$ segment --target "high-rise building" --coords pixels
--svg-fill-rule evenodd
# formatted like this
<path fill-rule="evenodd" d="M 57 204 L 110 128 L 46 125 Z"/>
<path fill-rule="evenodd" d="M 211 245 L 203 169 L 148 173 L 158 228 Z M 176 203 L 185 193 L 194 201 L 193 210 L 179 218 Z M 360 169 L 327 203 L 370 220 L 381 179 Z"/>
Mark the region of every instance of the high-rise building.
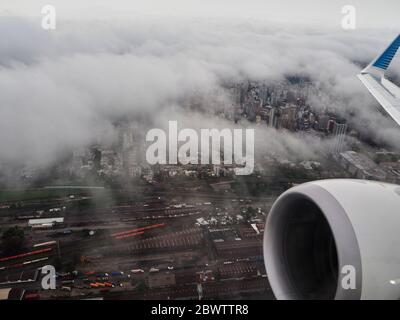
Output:
<path fill-rule="evenodd" d="M 342 122 L 335 121 L 333 128 L 334 142 L 331 150 L 333 154 L 338 154 L 342 152 L 343 150 L 347 128 L 347 124 Z"/>
<path fill-rule="evenodd" d="M 328 127 L 329 116 L 325 115 L 321 116 L 320 116 L 318 120 L 319 122 L 319 130 L 321 130 L 326 131 Z"/>

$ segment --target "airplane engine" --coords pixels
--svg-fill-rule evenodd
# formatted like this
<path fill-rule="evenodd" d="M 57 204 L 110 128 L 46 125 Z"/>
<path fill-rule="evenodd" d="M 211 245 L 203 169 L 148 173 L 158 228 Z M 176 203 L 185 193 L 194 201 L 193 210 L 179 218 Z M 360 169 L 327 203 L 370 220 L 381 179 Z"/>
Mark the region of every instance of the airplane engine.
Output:
<path fill-rule="evenodd" d="M 292 188 L 283 193 L 273 205 L 267 218 L 264 236 L 264 256 L 267 273 L 271 287 L 277 299 L 400 299 L 400 186 L 384 183 L 362 180 L 333 179 L 306 183 Z"/>

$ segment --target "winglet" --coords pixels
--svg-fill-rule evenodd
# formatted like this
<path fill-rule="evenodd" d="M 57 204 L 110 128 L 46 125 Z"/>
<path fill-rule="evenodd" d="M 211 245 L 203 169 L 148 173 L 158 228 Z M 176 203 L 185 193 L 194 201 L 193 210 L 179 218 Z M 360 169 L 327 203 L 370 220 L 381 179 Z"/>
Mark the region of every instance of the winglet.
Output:
<path fill-rule="evenodd" d="M 373 75 L 379 76 L 382 77 L 385 73 L 400 46 L 400 35 L 398 35 L 394 41 L 385 49 L 385 51 L 374 60 L 361 72 L 362 74 L 369 73 Z"/>

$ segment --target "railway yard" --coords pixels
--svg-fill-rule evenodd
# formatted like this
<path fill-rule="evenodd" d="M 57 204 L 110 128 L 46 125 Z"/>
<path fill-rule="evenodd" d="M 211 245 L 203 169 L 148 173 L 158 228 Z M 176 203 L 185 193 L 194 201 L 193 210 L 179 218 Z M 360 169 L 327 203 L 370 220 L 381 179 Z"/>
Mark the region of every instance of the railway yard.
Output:
<path fill-rule="evenodd" d="M 25 239 L 24 249 L 15 255 L 0 255 L 0 290 L 9 289 L 22 292 L 18 297 L 29 300 L 38 299 L 215 299 L 227 298 L 272 299 L 262 256 L 262 245 L 265 217 L 275 197 L 259 198 L 241 197 L 212 194 L 200 196 L 189 192 L 177 196 L 167 193 L 143 195 L 132 199 L 127 198 L 104 203 L 90 194 L 75 194 L 68 192 L 63 196 L 46 199 L 21 201 L 17 206 L 2 202 L 0 212 L 1 229 L 17 226 L 24 231 Z M 54 266 L 56 273 L 56 289 L 43 289 L 41 268 L 46 265 Z"/>

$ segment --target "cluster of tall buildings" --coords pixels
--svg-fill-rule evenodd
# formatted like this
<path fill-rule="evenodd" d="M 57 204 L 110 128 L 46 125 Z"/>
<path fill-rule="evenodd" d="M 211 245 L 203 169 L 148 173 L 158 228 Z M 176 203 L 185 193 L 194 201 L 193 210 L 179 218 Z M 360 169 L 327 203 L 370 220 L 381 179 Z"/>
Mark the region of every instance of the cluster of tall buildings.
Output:
<path fill-rule="evenodd" d="M 233 120 L 237 122 L 244 118 L 259 125 L 265 125 L 273 128 L 308 132 L 312 130 L 335 137 L 330 151 L 337 155 L 344 150 L 347 125 L 345 121 L 334 114 L 324 111 L 316 111 L 306 103 L 313 88 L 309 82 L 300 80 L 295 83 L 281 82 L 270 85 L 263 83 L 240 83 L 232 85 L 227 91 L 230 100 L 234 105 L 230 108 L 226 108 L 226 99 L 218 98 L 217 101 L 224 100 L 223 112 L 226 118 Z M 201 175 L 230 176 L 232 169 L 222 166 L 207 169 L 198 167 L 168 166 L 162 168 L 155 166 L 151 167 L 146 164 L 144 157 L 146 150 L 144 135 L 131 124 L 126 123 L 119 126 L 120 131 L 119 142 L 115 145 L 106 147 L 99 145 L 75 154 L 73 164 L 73 171 L 81 176 L 94 170 L 98 173 L 106 176 L 147 177 L 151 181 L 155 175 L 172 177 L 176 175 L 197 176 Z M 217 97 L 224 97 L 223 92 L 215 93 Z M 190 101 L 199 104 L 205 103 L 198 100 Z"/>
<path fill-rule="evenodd" d="M 144 152 L 144 143 L 141 144 L 132 125 L 123 125 L 120 129 L 120 134 L 119 139 L 116 144 L 106 146 L 99 144 L 94 145 L 74 151 L 70 167 L 70 173 L 79 177 L 84 177 L 88 174 L 95 172 L 97 174 L 107 176 L 116 176 L 139 177 L 143 174 L 143 163 L 142 159 Z"/>
<path fill-rule="evenodd" d="M 261 124 L 278 129 L 286 129 L 292 131 L 306 131 L 314 130 L 333 134 L 337 139 L 335 146 L 331 151 L 335 153 L 342 151 L 344 143 L 344 138 L 347 131 L 347 126 L 346 121 L 332 112 L 327 111 L 326 107 L 322 110 L 316 110 L 306 103 L 310 95 L 315 88 L 307 81 L 298 80 L 296 83 L 283 82 L 267 86 L 266 84 L 250 83 L 244 83 L 235 85 L 231 90 L 234 104 L 235 121 L 237 122 L 242 118 Z"/>

